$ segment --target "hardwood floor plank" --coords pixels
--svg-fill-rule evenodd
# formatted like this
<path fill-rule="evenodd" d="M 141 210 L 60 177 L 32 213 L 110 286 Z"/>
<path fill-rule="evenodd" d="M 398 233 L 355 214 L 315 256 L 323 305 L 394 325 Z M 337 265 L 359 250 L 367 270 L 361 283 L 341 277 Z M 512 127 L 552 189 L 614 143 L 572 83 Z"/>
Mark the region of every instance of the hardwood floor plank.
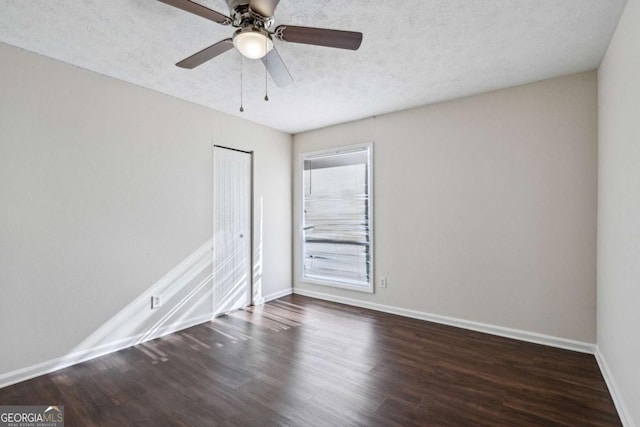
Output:
<path fill-rule="evenodd" d="M 291 295 L 258 307 L 248 308 L 195 327 L 0 390 L 0 405 L 64 404 L 67 426 L 173 425 L 178 426 L 425 426 L 621 426 L 620 421 L 604 381 L 593 356 L 295 295 Z"/>

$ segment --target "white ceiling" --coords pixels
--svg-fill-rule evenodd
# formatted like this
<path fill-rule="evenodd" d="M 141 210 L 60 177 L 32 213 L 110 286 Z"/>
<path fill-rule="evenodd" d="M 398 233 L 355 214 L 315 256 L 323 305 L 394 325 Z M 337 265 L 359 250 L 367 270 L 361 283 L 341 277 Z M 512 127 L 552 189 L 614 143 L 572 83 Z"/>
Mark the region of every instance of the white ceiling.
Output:
<path fill-rule="evenodd" d="M 239 113 L 240 91 L 240 55 L 235 49 L 193 70 L 175 68 L 174 63 L 232 34 L 233 28 L 222 26 L 153 0 L 0 0 L 0 41 L 51 57 L 84 68 L 190 101 L 290 133 L 294 133 L 398 110 L 595 68 L 599 65 L 626 0 L 412 0 L 390 1 L 360 0 L 282 0 L 276 11 L 274 23 L 360 31 L 365 35 L 360 51 L 352 51 L 280 42 L 277 47 L 295 80 L 294 84 L 282 89 L 269 82 L 269 102 L 263 101 L 265 76 L 261 62 L 245 60 L 244 79 L 244 113 Z M 225 0 L 198 0 L 205 5 L 228 15 Z"/>

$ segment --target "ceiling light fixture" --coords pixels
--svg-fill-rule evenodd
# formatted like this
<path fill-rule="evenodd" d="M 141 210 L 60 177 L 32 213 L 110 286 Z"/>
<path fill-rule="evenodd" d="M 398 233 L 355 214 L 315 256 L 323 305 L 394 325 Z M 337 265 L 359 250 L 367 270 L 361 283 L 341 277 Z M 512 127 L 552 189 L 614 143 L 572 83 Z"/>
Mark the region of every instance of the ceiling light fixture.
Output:
<path fill-rule="evenodd" d="M 233 45 L 239 50 L 241 54 L 250 59 L 260 59 L 273 49 L 273 43 L 268 33 L 263 30 L 255 28 L 243 28 L 236 32 L 233 37 Z"/>

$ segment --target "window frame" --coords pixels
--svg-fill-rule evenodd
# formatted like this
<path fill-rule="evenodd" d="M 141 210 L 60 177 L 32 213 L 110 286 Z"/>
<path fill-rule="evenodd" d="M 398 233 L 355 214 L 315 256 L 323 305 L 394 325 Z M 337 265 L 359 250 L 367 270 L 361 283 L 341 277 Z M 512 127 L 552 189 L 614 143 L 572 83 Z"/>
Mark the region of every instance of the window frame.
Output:
<path fill-rule="evenodd" d="M 375 289 L 374 238 L 374 184 L 373 179 L 374 175 L 373 170 L 374 163 L 373 152 L 373 142 L 344 146 L 340 146 L 321 150 L 299 153 L 298 166 L 300 173 L 300 201 L 298 204 L 299 216 L 300 220 L 299 227 L 299 278 L 300 282 L 344 289 L 373 294 Z M 333 154 L 344 154 L 358 151 L 366 151 L 368 164 L 367 170 L 368 192 L 368 212 L 369 216 L 368 220 L 369 230 L 369 281 L 368 286 L 361 286 L 345 283 L 340 281 L 326 280 L 305 277 L 304 271 L 305 253 L 305 242 L 304 235 L 305 214 L 304 210 L 305 202 L 304 162 L 310 158 L 315 157 L 320 157 Z"/>

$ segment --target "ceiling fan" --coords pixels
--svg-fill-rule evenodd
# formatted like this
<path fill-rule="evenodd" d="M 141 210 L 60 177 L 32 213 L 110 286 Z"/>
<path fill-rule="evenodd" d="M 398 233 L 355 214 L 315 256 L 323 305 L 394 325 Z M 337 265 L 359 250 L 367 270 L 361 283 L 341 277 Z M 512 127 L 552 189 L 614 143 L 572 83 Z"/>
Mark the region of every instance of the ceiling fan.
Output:
<path fill-rule="evenodd" d="M 359 32 L 344 31 L 318 28 L 284 25 L 277 26 L 273 31 L 270 29 L 274 22 L 274 12 L 280 0 L 226 0 L 230 10 L 230 17 L 189 0 L 158 0 L 161 2 L 210 20 L 222 25 L 230 25 L 238 29 L 231 38 L 224 39 L 200 51 L 177 63 L 178 67 L 192 69 L 235 47 L 244 56 L 251 59 L 261 59 L 276 85 L 282 87 L 292 83 L 293 79 L 273 44 L 273 37 L 282 41 L 346 49 L 356 50 L 360 47 L 363 35 Z"/>

